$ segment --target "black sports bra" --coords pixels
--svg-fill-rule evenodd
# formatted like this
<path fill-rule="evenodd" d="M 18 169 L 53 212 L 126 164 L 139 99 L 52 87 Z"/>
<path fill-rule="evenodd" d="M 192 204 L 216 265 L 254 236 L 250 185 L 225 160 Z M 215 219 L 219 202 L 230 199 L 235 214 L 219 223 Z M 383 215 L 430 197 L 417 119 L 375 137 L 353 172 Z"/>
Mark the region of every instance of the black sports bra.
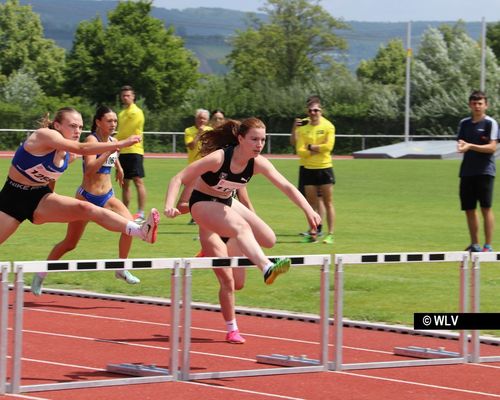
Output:
<path fill-rule="evenodd" d="M 254 159 L 252 158 L 248 161 L 247 165 L 241 173 L 236 174 L 231 172 L 230 167 L 234 149 L 234 146 L 230 146 L 222 150 L 224 151 L 224 160 L 222 166 L 218 171 L 214 172 L 209 171 L 201 175 L 202 180 L 213 189 L 222 193 L 229 193 L 245 186 L 250 180 L 253 175 L 254 165 Z"/>

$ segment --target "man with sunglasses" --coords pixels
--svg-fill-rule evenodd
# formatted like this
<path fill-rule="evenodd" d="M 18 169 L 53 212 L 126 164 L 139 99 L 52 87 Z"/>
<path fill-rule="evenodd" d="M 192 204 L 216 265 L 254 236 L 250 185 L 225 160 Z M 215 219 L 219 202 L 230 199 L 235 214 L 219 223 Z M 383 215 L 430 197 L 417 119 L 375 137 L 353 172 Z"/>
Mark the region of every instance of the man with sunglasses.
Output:
<path fill-rule="evenodd" d="M 335 140 L 335 127 L 331 122 L 322 116 L 322 110 L 319 98 L 315 97 L 308 100 L 308 118 L 304 120 L 300 119 L 296 119 L 294 128 L 292 134 L 296 140 L 296 152 L 299 156 L 303 167 L 302 178 L 306 198 L 315 211 L 319 212 L 320 199 L 317 193 L 321 193 L 321 198 L 324 204 L 328 228 L 328 233 L 324 238 L 323 243 L 328 244 L 333 244 L 333 236 L 335 213 L 333 203 L 333 186 L 335 183 L 335 178 L 332 166 L 332 162 L 331 153 L 333 149 Z M 317 232 L 310 232 L 306 239 L 307 242 L 317 242 Z"/>

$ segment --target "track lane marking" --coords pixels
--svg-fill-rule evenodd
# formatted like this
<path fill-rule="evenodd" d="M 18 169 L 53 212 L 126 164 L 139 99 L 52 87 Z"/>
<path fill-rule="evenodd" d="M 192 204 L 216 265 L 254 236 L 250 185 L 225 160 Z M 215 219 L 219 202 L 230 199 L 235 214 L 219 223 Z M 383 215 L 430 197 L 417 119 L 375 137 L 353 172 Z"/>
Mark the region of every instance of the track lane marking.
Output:
<path fill-rule="evenodd" d="M 339 371 L 329 371 L 332 373 L 347 375 L 352 376 L 361 377 L 370 379 L 386 381 L 395 383 L 399 383 L 437 389 L 477 395 L 491 397 L 496 398 L 500 398 L 500 394 L 489 393 L 470 390 L 438 385 L 429 384 L 418 382 L 398 379 L 392 378 L 387 378 L 374 376 L 351 372 Z"/>
<path fill-rule="evenodd" d="M 166 327 L 170 327 L 170 324 L 123 318 L 102 316 L 98 316 L 92 315 L 59 311 L 39 309 L 26 307 L 25 310 L 66 315 L 81 317 L 104 319 L 113 320 L 111 321 L 127 322 Z M 291 342 L 304 344 L 319 345 L 319 342 L 315 341 L 309 341 L 300 339 L 296 339 L 255 334 L 245 333 L 245 336 Z M 354 350 L 384 354 L 393 354 L 392 352 L 381 350 L 347 346 L 343 346 L 344 348 Z M 226 331 L 218 329 L 197 327 L 192 326 L 191 329 L 196 330 L 209 332 L 226 333 Z M 328 344 L 328 346 L 333 348 L 334 344 Z"/>

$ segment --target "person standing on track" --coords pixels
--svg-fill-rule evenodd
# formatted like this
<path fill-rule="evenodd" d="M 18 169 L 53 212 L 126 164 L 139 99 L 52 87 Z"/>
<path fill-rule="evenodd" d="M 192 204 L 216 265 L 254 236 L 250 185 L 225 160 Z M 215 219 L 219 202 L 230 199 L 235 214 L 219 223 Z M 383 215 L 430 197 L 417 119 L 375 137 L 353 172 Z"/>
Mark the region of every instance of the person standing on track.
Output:
<path fill-rule="evenodd" d="M 331 153 L 333 149 L 335 141 L 335 128 L 333 124 L 322 116 L 322 109 L 319 100 L 311 100 L 308 104 L 308 113 L 309 115 L 308 124 L 296 127 L 295 131 L 297 136 L 296 145 L 296 152 L 301 159 L 303 166 L 303 180 L 305 195 L 309 203 L 315 210 L 319 212 L 319 199 L 318 192 L 321 193 L 321 197 L 324 204 L 328 228 L 328 234 L 323 238 L 323 243 L 328 244 L 333 244 L 334 238 L 333 238 L 335 214 L 333 203 L 333 189 L 335 182 L 335 177 L 332 166 L 332 160 Z M 310 236 L 305 238 L 312 242 L 316 241 L 317 231 L 310 231 Z"/>
<path fill-rule="evenodd" d="M 305 214 L 311 229 L 316 230 L 317 225 L 321 220 L 319 216 L 295 187 L 282 176 L 270 162 L 260 154 L 264 146 L 266 132 L 265 125 L 258 118 L 249 118 L 241 122 L 230 120 L 214 130 L 207 132 L 201 137 L 203 158 L 191 164 L 176 175 L 170 181 L 166 197 L 164 213 L 168 218 L 174 218 L 181 213 L 175 206 L 181 184 L 187 186 L 194 182 L 194 188 L 189 202 L 191 214 L 200 228 L 200 236 L 216 234 L 221 237 L 234 238 L 245 257 L 249 258 L 263 273 L 265 283 L 269 285 L 281 274 L 287 272 L 292 261 L 287 258 L 277 260 L 273 263 L 266 256 L 260 246 L 271 247 L 275 244 L 276 238 L 271 228 L 255 214 L 238 202 L 232 200 L 232 192 L 245 186 L 254 174 L 262 174 L 293 201 Z"/>
<path fill-rule="evenodd" d="M 106 208 L 118 214 L 131 221 L 133 217 L 128 209 L 120 200 L 115 197 L 112 185 L 111 176 L 112 167 L 116 167 L 116 177 L 119 184 L 123 186 L 123 171 L 118 160 L 118 153 L 112 150 L 96 155 L 87 155 L 83 157 L 83 180 L 81 186 L 77 189 L 76 198 L 81 200 L 88 201 L 97 206 Z M 85 141 L 86 143 L 117 142 L 112 136 L 117 126 L 117 116 L 113 110 L 105 106 L 100 106 L 96 111 L 91 130 Z M 75 221 L 68 224 L 67 232 L 65 238 L 54 247 L 48 256 L 48 260 L 58 260 L 68 252 L 75 249 L 83 234 L 88 221 Z M 132 244 L 132 237 L 122 233 L 119 243 L 119 258 L 127 258 Z M 116 277 L 125 281 L 130 284 L 140 283 L 139 279 L 126 270 L 114 272 Z M 41 292 L 42 283 L 48 273 L 38 273 L 38 278 L 34 278 L 33 288 L 37 295 Z"/>
<path fill-rule="evenodd" d="M 140 135 L 141 141 L 123 149 L 120 151 L 119 160 L 124 172 L 124 183 L 122 187 L 122 199 L 127 209 L 130 205 L 131 197 L 131 192 L 130 181 L 134 183 L 137 193 L 137 212 L 133 215 L 134 219 L 137 223 L 143 223 L 147 192 L 144 182 L 145 175 L 144 164 L 144 149 L 143 138 L 144 124 L 145 120 L 143 111 L 135 104 L 135 93 L 132 87 L 127 85 L 122 87 L 120 93 L 120 98 L 125 108 L 118 114 L 118 128 L 116 138 L 119 140 L 125 139 L 133 135 Z"/>
<path fill-rule="evenodd" d="M 310 123 L 310 117 L 304 118 L 296 118 L 292 126 L 290 138 L 290 143 L 295 149 L 298 138 L 298 133 L 297 128 L 306 125 Z M 305 196 L 304 179 L 305 168 L 304 167 L 304 160 L 308 154 L 299 155 L 299 170 L 297 189 Z M 317 234 L 312 237 L 309 231 L 301 232 L 300 235 L 305 236 L 304 241 L 307 243 L 315 240 L 315 237 L 322 236 L 322 226 L 321 223 L 318 227 Z M 320 187 L 318 190 L 318 212 L 323 221 L 325 214 L 325 207 Z M 306 107 L 308 107 L 310 103 L 320 103 L 322 99 L 317 95 L 312 95 L 307 98 L 306 103 Z"/>
<path fill-rule="evenodd" d="M 71 197 L 59 195 L 53 192 L 55 182 L 67 168 L 69 163 L 75 159 L 77 154 L 83 155 L 98 154 L 117 150 L 140 141 L 140 137 L 132 136 L 125 140 L 102 143 L 80 143 L 79 139 L 83 128 L 81 113 L 70 107 L 58 110 L 53 121 L 45 120 L 41 128 L 34 131 L 18 148 L 12 160 L 7 180 L 0 194 L 0 244 L 10 237 L 24 220 L 28 219 L 35 224 L 54 222 L 93 221 L 110 231 L 124 233 L 131 236 L 139 237 L 150 243 L 155 243 L 159 216 L 158 210 L 154 209 L 143 227 L 111 211 Z"/>
<path fill-rule="evenodd" d="M 469 97 L 469 107 L 471 111 L 471 116 L 460 121 L 457 136 L 457 151 L 464 154 L 460 169 L 460 193 L 461 209 L 465 212 L 471 244 L 465 249 L 472 252 L 488 252 L 493 251 L 492 246 L 494 227 L 494 215 L 492 209 L 493 189 L 496 172 L 495 155 L 499 134 L 497 121 L 486 114 L 488 106 L 487 96 L 481 91 L 473 91 Z M 485 241 L 482 249 L 479 243 L 479 218 L 476 211 L 478 201 L 480 206 L 483 218 Z"/>

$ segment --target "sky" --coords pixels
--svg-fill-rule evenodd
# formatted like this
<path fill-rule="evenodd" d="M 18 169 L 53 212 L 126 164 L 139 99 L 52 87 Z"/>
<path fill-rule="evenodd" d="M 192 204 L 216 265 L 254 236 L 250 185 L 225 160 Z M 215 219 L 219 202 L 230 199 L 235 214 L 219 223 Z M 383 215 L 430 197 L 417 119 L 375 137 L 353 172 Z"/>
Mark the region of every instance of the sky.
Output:
<path fill-rule="evenodd" d="M 487 23 L 500 21 L 500 0 L 322 0 L 319 4 L 335 17 L 350 21 L 391 22 L 422 21 L 457 21 L 461 19 L 467 21 L 481 21 L 484 17 Z M 202 7 L 217 7 L 243 11 L 257 11 L 265 4 L 265 0 L 154 0 L 152 5 L 169 9 L 180 9 Z"/>

